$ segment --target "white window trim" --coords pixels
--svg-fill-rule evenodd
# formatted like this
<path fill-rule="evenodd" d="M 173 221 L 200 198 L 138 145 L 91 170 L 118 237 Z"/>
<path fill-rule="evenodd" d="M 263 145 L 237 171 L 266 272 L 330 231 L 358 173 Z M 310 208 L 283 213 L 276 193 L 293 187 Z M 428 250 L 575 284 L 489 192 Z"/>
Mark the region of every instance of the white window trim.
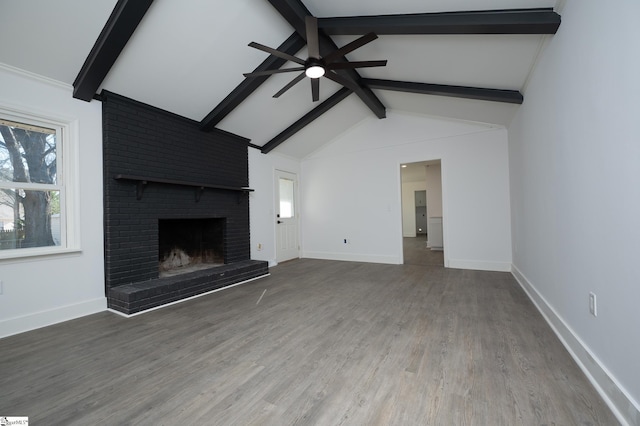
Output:
<path fill-rule="evenodd" d="M 7 250 L 0 250 L 0 261 L 71 253 L 75 253 L 81 250 L 80 241 L 80 219 L 78 198 L 79 190 L 79 161 L 78 142 L 79 138 L 78 121 L 76 120 L 40 112 L 30 112 L 0 104 L 0 116 L 8 120 L 45 127 L 53 128 L 60 132 L 60 136 L 56 142 L 57 184 L 44 184 L 17 182 L 0 182 L 0 187 L 10 188 L 60 190 L 61 242 L 60 246 L 54 246 L 27 248 Z"/>

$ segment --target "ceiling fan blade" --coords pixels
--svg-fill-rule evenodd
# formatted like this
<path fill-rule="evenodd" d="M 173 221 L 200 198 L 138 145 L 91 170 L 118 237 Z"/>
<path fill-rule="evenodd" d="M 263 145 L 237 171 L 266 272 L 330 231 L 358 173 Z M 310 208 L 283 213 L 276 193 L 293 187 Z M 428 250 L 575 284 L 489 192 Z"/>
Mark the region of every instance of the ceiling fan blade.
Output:
<path fill-rule="evenodd" d="M 348 69 L 368 67 L 375 67 L 386 66 L 388 60 L 375 60 L 373 61 L 360 61 L 342 62 L 338 62 L 327 65 L 326 68 L 331 70 L 336 69 Z"/>
<path fill-rule="evenodd" d="M 295 78 L 289 83 L 285 86 L 279 91 L 275 94 L 272 97 L 277 98 L 283 94 L 292 87 L 303 79 L 305 78 L 306 74 L 303 72 Z"/>
<path fill-rule="evenodd" d="M 317 22 L 317 18 L 308 15 L 305 19 L 306 36 L 308 49 L 308 56 L 319 59 L 320 57 L 319 46 L 319 42 Z"/>
<path fill-rule="evenodd" d="M 375 33 L 369 33 L 353 41 L 333 52 L 323 58 L 326 64 L 328 64 L 333 62 L 356 49 L 378 38 Z"/>
<path fill-rule="evenodd" d="M 269 47 L 255 42 L 252 42 L 247 45 L 257 49 L 271 54 L 278 57 L 282 58 L 301 65 L 305 65 L 305 61 L 299 58 Z"/>
<path fill-rule="evenodd" d="M 296 67 L 292 68 L 289 68 L 269 70 L 246 73 L 242 74 L 246 77 L 251 77 L 266 76 L 274 74 L 281 73 L 297 71 L 303 71 L 306 69 L 303 67 Z"/>
<path fill-rule="evenodd" d="M 316 103 L 319 99 L 319 78 L 310 78 L 311 82 L 312 94 L 312 101 Z"/>
<path fill-rule="evenodd" d="M 356 91 L 361 88 L 354 82 L 337 74 L 332 71 L 328 70 L 324 75 L 324 77 L 328 78 L 333 81 L 339 84 L 352 90 L 352 91 Z"/>

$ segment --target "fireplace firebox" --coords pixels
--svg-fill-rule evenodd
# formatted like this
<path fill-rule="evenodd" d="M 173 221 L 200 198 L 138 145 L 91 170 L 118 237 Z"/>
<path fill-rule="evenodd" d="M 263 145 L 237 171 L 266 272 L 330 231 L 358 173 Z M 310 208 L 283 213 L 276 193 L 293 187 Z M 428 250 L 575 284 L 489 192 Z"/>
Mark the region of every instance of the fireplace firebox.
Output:
<path fill-rule="evenodd" d="M 225 263 L 224 252 L 224 240 L 225 218 L 203 218 L 201 219 L 159 219 L 158 224 L 159 248 L 159 277 L 171 276 L 222 265 Z"/>

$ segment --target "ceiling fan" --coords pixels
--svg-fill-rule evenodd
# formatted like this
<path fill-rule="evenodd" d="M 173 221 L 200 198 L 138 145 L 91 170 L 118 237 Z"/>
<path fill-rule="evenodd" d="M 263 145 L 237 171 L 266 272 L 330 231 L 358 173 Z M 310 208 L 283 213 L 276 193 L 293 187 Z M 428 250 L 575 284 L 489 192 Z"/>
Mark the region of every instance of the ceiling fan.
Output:
<path fill-rule="evenodd" d="M 249 43 L 249 46 L 301 65 L 297 67 L 245 73 L 245 77 L 256 77 L 288 72 L 303 71 L 272 97 L 277 98 L 306 77 L 311 80 L 312 99 L 314 102 L 319 100 L 319 79 L 323 76 L 352 90 L 358 90 L 358 86 L 355 82 L 336 73 L 335 70 L 385 66 L 388 60 L 362 61 L 340 61 L 345 55 L 376 39 L 377 35 L 373 33 L 369 33 L 324 56 L 320 56 L 317 18 L 308 15 L 305 20 L 306 37 L 309 57 L 305 60 L 278 50 L 253 42 Z"/>

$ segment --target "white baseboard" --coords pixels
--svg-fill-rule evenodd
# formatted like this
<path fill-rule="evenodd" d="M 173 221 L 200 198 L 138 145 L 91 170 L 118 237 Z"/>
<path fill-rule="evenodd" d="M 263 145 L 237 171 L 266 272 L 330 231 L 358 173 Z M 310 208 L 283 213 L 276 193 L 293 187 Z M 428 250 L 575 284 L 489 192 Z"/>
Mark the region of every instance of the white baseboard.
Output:
<path fill-rule="evenodd" d="M 559 316 L 555 310 L 536 289 L 534 285 L 529 281 L 517 267 L 512 265 L 512 274 L 545 319 L 557 336 L 608 406 L 621 424 L 626 425 L 640 425 L 640 405 L 626 391 L 609 371 L 574 332 L 568 324 Z"/>
<path fill-rule="evenodd" d="M 372 263 L 393 264 L 401 264 L 402 260 L 396 256 L 371 255 L 363 254 L 345 253 L 323 252 L 309 252 L 307 251 L 302 253 L 301 257 L 305 258 L 329 260 L 360 262 Z"/>
<path fill-rule="evenodd" d="M 0 321 L 0 338 L 6 337 L 55 324 L 88 315 L 104 311 L 107 309 L 107 299 L 103 297 L 53 309 L 34 313 L 23 316 Z"/>
<path fill-rule="evenodd" d="M 505 262 L 493 262 L 481 261 L 469 260 L 453 259 L 449 258 L 447 267 L 457 269 L 481 270 L 484 271 L 511 272 L 511 263 Z"/>

